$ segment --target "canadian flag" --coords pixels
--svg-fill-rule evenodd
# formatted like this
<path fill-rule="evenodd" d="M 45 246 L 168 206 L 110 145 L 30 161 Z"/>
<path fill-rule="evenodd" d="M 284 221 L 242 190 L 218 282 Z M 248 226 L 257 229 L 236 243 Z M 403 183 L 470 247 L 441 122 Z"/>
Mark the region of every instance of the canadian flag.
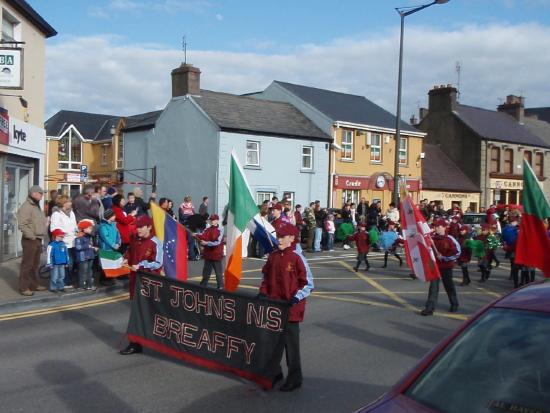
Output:
<path fill-rule="evenodd" d="M 417 278 L 424 281 L 430 281 L 440 279 L 440 273 L 436 263 L 433 240 L 430 235 L 430 229 L 424 218 L 414 203 L 411 197 L 408 194 L 401 203 L 400 213 L 405 247 L 407 264 Z"/>

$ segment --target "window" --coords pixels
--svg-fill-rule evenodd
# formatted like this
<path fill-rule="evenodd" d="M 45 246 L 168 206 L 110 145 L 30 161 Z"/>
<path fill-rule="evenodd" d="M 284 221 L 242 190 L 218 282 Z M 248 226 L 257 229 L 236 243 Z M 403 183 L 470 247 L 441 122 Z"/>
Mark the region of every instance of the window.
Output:
<path fill-rule="evenodd" d="M 246 141 L 246 165 L 249 166 L 260 166 L 260 142 L 252 141 Z"/>
<path fill-rule="evenodd" d="M 286 191 L 284 192 L 283 193 L 282 202 L 285 203 L 285 201 L 289 203 L 290 203 L 291 210 L 293 207 L 294 209 L 294 203 L 295 193 L 290 191 Z"/>
<path fill-rule="evenodd" d="M 344 160 L 353 160 L 353 131 L 345 130 L 344 130 L 342 136 L 342 155 L 341 159 Z"/>
<path fill-rule="evenodd" d="M 312 170 L 313 168 L 313 147 L 311 146 L 303 146 L 302 149 L 302 158 L 301 169 L 304 170 Z"/>
<path fill-rule="evenodd" d="M 399 164 L 402 165 L 407 165 L 408 161 L 407 146 L 408 148 L 408 139 L 403 137 L 400 137 L 399 150 Z"/>
<path fill-rule="evenodd" d="M 496 173 L 500 172 L 500 148 L 493 147 L 492 149 L 491 147 L 491 159 L 490 172 L 496 172 Z"/>
<path fill-rule="evenodd" d="M 343 190 L 342 193 L 342 205 L 349 201 L 357 204 L 359 203 L 360 195 L 360 190 Z"/>
<path fill-rule="evenodd" d="M 102 166 L 106 166 L 107 165 L 108 155 L 108 150 L 109 146 L 107 145 L 102 145 L 101 150 L 101 164 Z"/>
<path fill-rule="evenodd" d="M 59 141 L 58 146 L 58 168 L 62 169 L 79 170 L 82 162 L 81 151 L 82 141 L 76 132 L 71 127 Z"/>
<path fill-rule="evenodd" d="M 380 162 L 382 161 L 381 156 L 382 151 L 381 153 L 382 138 L 381 134 L 376 133 L 372 133 L 371 136 L 371 141 L 370 158 L 371 162 Z"/>
<path fill-rule="evenodd" d="M 271 201 L 272 197 L 276 196 L 274 192 L 257 192 L 256 195 L 256 200 L 258 205 L 260 205 L 265 201 Z"/>
<path fill-rule="evenodd" d="M 16 41 L 16 30 L 17 32 L 16 26 L 20 23 L 4 9 L 2 9 L 2 41 Z"/>
<path fill-rule="evenodd" d="M 539 152 L 535 154 L 535 160 L 534 171 L 537 176 L 542 177 L 544 176 L 544 160 L 543 153 Z"/>
<path fill-rule="evenodd" d="M 511 174 L 513 173 L 513 150 L 511 149 L 506 149 L 504 152 L 504 173 Z"/>
<path fill-rule="evenodd" d="M 123 138 L 123 134 L 118 135 L 117 155 L 117 168 L 123 168 L 123 161 L 124 151 L 123 144 L 124 140 Z"/>
<path fill-rule="evenodd" d="M 524 151 L 524 158 L 526 159 L 530 166 L 532 166 L 532 152 L 530 151 Z"/>

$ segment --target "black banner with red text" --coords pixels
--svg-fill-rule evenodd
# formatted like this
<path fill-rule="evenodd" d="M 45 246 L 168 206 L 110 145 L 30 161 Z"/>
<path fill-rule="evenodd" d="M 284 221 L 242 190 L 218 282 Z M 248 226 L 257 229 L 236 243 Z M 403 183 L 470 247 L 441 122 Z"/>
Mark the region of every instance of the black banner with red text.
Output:
<path fill-rule="evenodd" d="M 273 372 L 280 361 L 284 348 L 284 338 L 288 317 L 289 304 L 283 302 L 268 300 L 261 300 L 238 293 L 230 293 L 139 271 L 136 275 L 135 294 L 131 304 L 131 311 L 128 329 L 128 336 L 130 341 L 139 343 L 146 347 L 173 357 L 210 369 L 229 372 L 256 382 L 266 389 L 272 388 Z"/>

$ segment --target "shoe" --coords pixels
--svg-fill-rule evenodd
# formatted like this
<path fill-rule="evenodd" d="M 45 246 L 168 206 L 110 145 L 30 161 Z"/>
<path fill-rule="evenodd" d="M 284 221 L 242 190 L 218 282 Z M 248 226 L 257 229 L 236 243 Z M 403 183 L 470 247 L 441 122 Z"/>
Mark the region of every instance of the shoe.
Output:
<path fill-rule="evenodd" d="M 129 355 L 133 354 L 142 353 L 143 349 L 141 345 L 136 343 L 130 343 L 127 347 L 119 352 L 122 355 Z"/>
<path fill-rule="evenodd" d="M 63 287 L 64 292 L 65 291 L 69 290 L 73 290 L 74 288 L 74 286 L 72 285 L 67 285 Z"/>
<path fill-rule="evenodd" d="M 21 291 L 20 294 L 24 296 L 33 296 L 34 294 L 34 292 L 28 289 L 27 290 Z"/>
<path fill-rule="evenodd" d="M 417 276 L 413 273 L 409 273 L 409 277 L 414 280 L 418 279 L 417 278 Z"/>
<path fill-rule="evenodd" d="M 425 316 L 432 316 L 434 312 L 432 311 L 434 310 L 424 309 L 420 312 L 420 315 Z"/>
<path fill-rule="evenodd" d="M 272 386 L 275 387 L 276 383 L 277 383 L 283 379 L 283 375 L 284 374 L 280 373 L 278 374 L 277 374 L 274 378 L 272 382 Z"/>
<path fill-rule="evenodd" d="M 295 383 L 284 382 L 286 383 L 282 385 L 279 390 L 285 392 L 289 392 L 301 387 L 301 382 Z"/>
<path fill-rule="evenodd" d="M 458 305 L 451 305 L 449 311 L 449 312 L 453 313 L 458 311 Z"/>
<path fill-rule="evenodd" d="M 353 270 L 356 272 L 358 272 L 358 267 L 353 267 Z"/>
<path fill-rule="evenodd" d="M 46 291 L 47 289 L 46 287 L 42 286 L 37 286 L 35 289 L 35 291 Z"/>

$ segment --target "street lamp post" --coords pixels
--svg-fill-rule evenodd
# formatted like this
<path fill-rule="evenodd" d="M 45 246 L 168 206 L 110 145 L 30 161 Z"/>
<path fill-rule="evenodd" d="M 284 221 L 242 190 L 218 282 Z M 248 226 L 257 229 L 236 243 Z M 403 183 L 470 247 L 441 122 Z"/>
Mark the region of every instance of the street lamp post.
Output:
<path fill-rule="evenodd" d="M 443 4 L 448 2 L 450 0 L 435 0 L 430 3 L 418 6 L 404 7 L 397 8 L 395 9 L 400 16 L 401 23 L 400 30 L 400 43 L 399 56 L 398 79 L 397 99 L 395 144 L 394 169 L 394 184 L 392 198 L 397 207 L 399 204 L 399 150 L 401 135 L 401 105 L 402 83 L 403 44 L 404 30 L 404 21 L 405 17 L 431 6 L 435 4 Z"/>

